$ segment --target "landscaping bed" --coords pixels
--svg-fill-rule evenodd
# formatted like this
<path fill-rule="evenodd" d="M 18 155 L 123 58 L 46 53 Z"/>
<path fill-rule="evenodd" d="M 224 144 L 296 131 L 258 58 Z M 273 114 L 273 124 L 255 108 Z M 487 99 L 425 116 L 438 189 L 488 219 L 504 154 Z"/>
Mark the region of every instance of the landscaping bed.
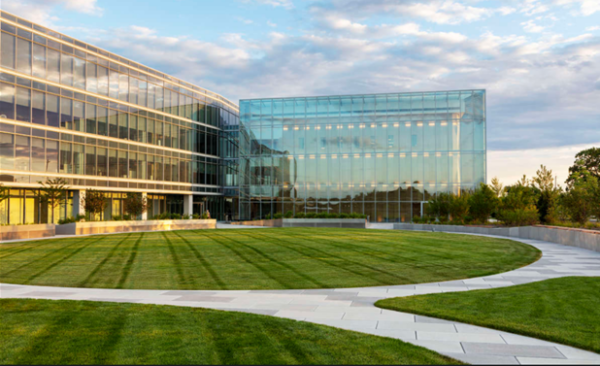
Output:
<path fill-rule="evenodd" d="M 250 364 L 462 364 L 457 361 L 429 350 L 394 339 L 363 334 L 305 322 L 253 314 L 168 306 L 80 301 L 65 301 L 18 299 L 10 300 L 2 299 L 0 306 L 0 364 L 149 364 L 153 365 Z"/>
<path fill-rule="evenodd" d="M 538 259 L 541 253 L 534 247 L 511 240 L 439 233 L 405 232 L 401 231 L 328 228 L 312 228 L 298 228 L 172 231 L 120 234 L 67 238 L 0 244 L 0 282 L 7 283 L 54 286 L 141 289 L 204 289 L 209 290 L 294 289 L 361 287 L 425 283 L 476 277 L 504 272 L 524 266 Z"/>
<path fill-rule="evenodd" d="M 421 295 L 381 300 L 376 303 L 378 307 L 467 323 L 524 335 L 573 346 L 600 353 L 600 281 L 599 277 L 565 277 L 510 287 L 463 292 Z"/>

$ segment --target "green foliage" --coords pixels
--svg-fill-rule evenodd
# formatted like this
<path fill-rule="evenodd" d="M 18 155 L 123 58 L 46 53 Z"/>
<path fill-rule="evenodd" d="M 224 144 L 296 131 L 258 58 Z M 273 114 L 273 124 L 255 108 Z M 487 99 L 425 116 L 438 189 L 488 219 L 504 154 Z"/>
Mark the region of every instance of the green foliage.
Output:
<path fill-rule="evenodd" d="M 306 214 L 303 212 L 299 212 L 297 213 L 296 213 L 294 217 L 297 218 L 306 218 Z"/>
<path fill-rule="evenodd" d="M 52 222 L 54 222 L 55 209 L 60 206 L 67 202 L 67 194 L 68 190 L 67 181 L 62 178 L 56 178 L 52 179 L 48 178 L 45 182 L 37 181 L 41 186 L 39 196 L 41 202 L 50 206 L 52 214 Z"/>
<path fill-rule="evenodd" d="M 147 211 L 147 199 L 141 193 L 137 193 L 129 192 L 126 197 L 123 201 L 125 211 L 132 215 L 134 219 L 135 218 Z"/>
<path fill-rule="evenodd" d="M 275 219 L 281 219 L 283 218 L 283 214 L 281 213 L 277 213 L 272 217 Z"/>
<path fill-rule="evenodd" d="M 201 216 L 202 219 L 206 219 L 205 220 L 210 218 L 208 214 L 209 213 L 204 212 Z"/>
<path fill-rule="evenodd" d="M 177 213 L 172 213 L 171 215 L 171 219 L 178 220 L 182 219 L 182 215 Z"/>
<path fill-rule="evenodd" d="M 114 221 L 122 221 L 123 219 L 121 215 L 112 215 L 113 222 Z"/>
<path fill-rule="evenodd" d="M 284 216 L 286 218 L 292 218 L 294 215 L 292 211 L 287 211 Z"/>
<path fill-rule="evenodd" d="M 468 199 L 469 209 L 469 215 L 477 222 L 485 224 L 494 211 L 496 211 L 498 206 L 498 198 L 496 193 L 487 185 L 481 182 L 479 187 L 469 195 Z"/>
<path fill-rule="evenodd" d="M 192 217 L 192 219 L 200 219 L 200 214 L 193 214 Z"/>
<path fill-rule="evenodd" d="M 265 215 L 265 219 L 268 220 L 272 218 L 271 215 L 271 213 L 267 213 L 269 214 Z"/>
<path fill-rule="evenodd" d="M 310 212 L 305 214 L 305 218 L 310 219 L 316 218 L 316 215 L 318 215 L 314 212 Z"/>
<path fill-rule="evenodd" d="M 532 186 L 536 189 L 538 194 L 536 204 L 539 214 L 539 218 L 542 223 L 547 223 L 554 220 L 558 203 L 558 198 L 560 194 L 559 187 L 556 187 L 554 183 L 554 177 L 551 170 L 548 170 L 544 165 L 540 165 L 540 170 L 536 171 L 536 175 L 532 180 Z"/>
<path fill-rule="evenodd" d="M 585 170 L 581 170 L 576 176 L 572 176 L 572 179 L 562 200 L 562 202 L 571 220 L 581 224 L 585 224 L 591 216 L 595 216 L 600 219 L 600 185 L 598 179 Z"/>
<path fill-rule="evenodd" d="M 105 208 L 108 202 L 108 200 L 103 192 L 92 189 L 90 189 L 85 192 L 81 198 L 81 202 L 86 212 L 89 213 L 89 217 L 92 218 L 104 211 Z"/>
<path fill-rule="evenodd" d="M 346 213 L 341 213 L 339 216 L 339 218 L 344 219 L 346 219 L 350 218 L 350 215 Z"/>
<path fill-rule="evenodd" d="M 579 152 L 575 157 L 575 161 L 574 165 L 569 168 L 569 177 L 566 182 L 569 185 L 573 184 L 577 178 L 582 178 L 587 174 L 583 173 L 586 172 L 597 179 L 600 179 L 600 148 L 595 147 Z"/>
<path fill-rule="evenodd" d="M 444 218 L 447 219 L 450 214 L 450 204 L 452 200 L 452 195 L 448 193 L 443 192 L 437 194 L 430 199 L 427 206 L 426 211 L 427 215 L 433 216 L 440 219 L 440 220 Z"/>
<path fill-rule="evenodd" d="M 9 187 L 5 187 L 1 182 L 0 184 L 0 203 L 9 198 L 10 194 L 10 189 Z"/>
<path fill-rule="evenodd" d="M 499 219 L 507 225 L 512 226 L 521 226 L 534 225 L 538 223 L 539 215 L 537 209 L 534 205 L 523 208 L 519 208 L 508 210 L 501 210 L 499 214 Z"/>
<path fill-rule="evenodd" d="M 493 177 L 495 178 L 492 178 L 490 187 L 496 196 L 497 197 L 499 198 L 504 196 L 505 190 L 502 183 L 501 184 L 499 180 L 497 177 Z"/>
<path fill-rule="evenodd" d="M 449 205 L 449 212 L 451 217 L 454 222 L 464 223 L 470 209 L 469 204 L 470 192 L 466 190 L 462 190 L 459 195 L 452 195 Z"/>

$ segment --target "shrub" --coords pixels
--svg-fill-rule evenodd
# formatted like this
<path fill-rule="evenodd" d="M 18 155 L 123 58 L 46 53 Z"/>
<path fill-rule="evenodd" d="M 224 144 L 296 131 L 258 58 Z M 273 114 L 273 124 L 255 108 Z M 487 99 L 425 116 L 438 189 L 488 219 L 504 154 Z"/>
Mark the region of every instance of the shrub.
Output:
<path fill-rule="evenodd" d="M 131 216 L 130 214 L 127 214 L 123 215 L 123 220 L 131 220 Z"/>
<path fill-rule="evenodd" d="M 333 219 L 335 219 L 340 218 L 340 214 L 338 213 L 329 213 L 328 216 L 328 218 Z"/>
<path fill-rule="evenodd" d="M 182 215 L 177 213 L 172 213 L 171 215 L 171 219 L 173 219 L 177 220 L 182 219 Z"/>
<path fill-rule="evenodd" d="M 341 213 L 340 215 L 339 213 L 339 218 L 343 219 L 347 219 L 350 218 L 350 215 L 346 213 Z"/>
<path fill-rule="evenodd" d="M 67 217 L 69 218 L 61 219 L 58 222 L 59 226 L 60 225 L 72 223 L 77 222 L 76 218 L 72 217 Z"/>
<path fill-rule="evenodd" d="M 200 215 L 198 214 L 193 214 L 192 217 L 192 219 L 200 219 Z"/>
<path fill-rule="evenodd" d="M 209 219 L 209 215 L 205 212 L 204 212 L 201 217 L 203 218 L 201 219 Z"/>
<path fill-rule="evenodd" d="M 303 212 L 298 212 L 300 213 L 296 213 L 294 217 L 297 218 L 305 218 L 306 216 L 307 215 Z"/>
<path fill-rule="evenodd" d="M 294 215 L 292 211 L 287 211 L 284 216 L 286 218 L 290 218 L 294 217 Z"/>
<path fill-rule="evenodd" d="M 316 218 L 316 215 L 318 215 L 314 212 L 309 212 L 311 213 L 306 213 L 305 217 L 310 219 L 315 218 Z"/>
<path fill-rule="evenodd" d="M 329 218 L 329 214 L 326 212 L 321 212 L 317 214 L 316 213 L 315 217 L 318 218 L 326 219 Z"/>
<path fill-rule="evenodd" d="M 447 193 L 438 193 L 436 196 L 431 198 L 428 203 L 426 210 L 427 214 L 441 219 L 443 218 L 447 219 L 450 213 L 450 203 L 452 198 L 451 194 Z"/>
<path fill-rule="evenodd" d="M 113 215 L 112 217 L 113 221 L 121 221 L 122 219 L 121 215 Z"/>
<path fill-rule="evenodd" d="M 272 217 L 275 219 L 281 219 L 283 216 L 283 214 L 281 213 L 277 213 Z"/>
<path fill-rule="evenodd" d="M 485 183 L 480 183 L 480 186 L 468 197 L 469 209 L 469 215 L 473 218 L 467 222 L 474 220 L 481 223 L 486 223 L 488 219 L 497 208 L 498 204 L 498 199 L 496 194 Z"/>
<path fill-rule="evenodd" d="M 500 210 L 498 215 L 500 220 L 503 221 L 506 225 L 513 226 L 522 226 L 533 225 L 537 224 L 539 216 L 537 209 L 534 204 L 524 208 L 520 208 L 509 210 Z"/>
<path fill-rule="evenodd" d="M 469 206 L 469 202 L 470 192 L 463 190 L 460 195 L 451 195 L 449 206 L 449 210 L 453 221 L 461 222 L 465 222 L 465 217 L 468 215 L 470 207 Z"/>

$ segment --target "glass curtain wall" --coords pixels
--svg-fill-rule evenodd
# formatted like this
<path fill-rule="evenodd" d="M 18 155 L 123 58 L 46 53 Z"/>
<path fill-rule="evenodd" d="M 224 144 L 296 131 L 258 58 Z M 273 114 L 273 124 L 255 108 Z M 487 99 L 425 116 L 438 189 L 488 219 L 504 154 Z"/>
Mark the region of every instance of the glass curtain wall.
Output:
<path fill-rule="evenodd" d="M 240 159 L 240 189 L 241 211 L 250 218 L 261 218 L 271 213 L 299 212 L 360 213 L 368 215 L 371 221 L 388 222 L 406 222 L 422 214 L 424 204 L 434 195 L 440 192 L 460 192 L 486 181 L 485 90 L 467 90 L 463 91 L 275 99 L 245 100 L 240 101 L 240 150 L 247 153 L 247 159 Z"/>

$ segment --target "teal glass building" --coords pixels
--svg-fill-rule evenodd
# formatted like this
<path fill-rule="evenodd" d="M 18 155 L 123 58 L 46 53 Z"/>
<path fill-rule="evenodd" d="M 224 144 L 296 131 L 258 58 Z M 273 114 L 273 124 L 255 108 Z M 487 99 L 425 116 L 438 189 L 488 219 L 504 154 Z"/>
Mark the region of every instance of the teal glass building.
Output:
<path fill-rule="evenodd" d="M 439 192 L 454 192 L 474 188 L 481 182 L 486 182 L 486 90 L 462 90 L 444 92 L 404 93 L 240 100 L 240 213 L 249 218 L 262 218 L 270 214 L 292 212 L 365 213 L 372 221 L 385 222 L 409 221 L 424 212 L 424 206 L 431 196 Z"/>

